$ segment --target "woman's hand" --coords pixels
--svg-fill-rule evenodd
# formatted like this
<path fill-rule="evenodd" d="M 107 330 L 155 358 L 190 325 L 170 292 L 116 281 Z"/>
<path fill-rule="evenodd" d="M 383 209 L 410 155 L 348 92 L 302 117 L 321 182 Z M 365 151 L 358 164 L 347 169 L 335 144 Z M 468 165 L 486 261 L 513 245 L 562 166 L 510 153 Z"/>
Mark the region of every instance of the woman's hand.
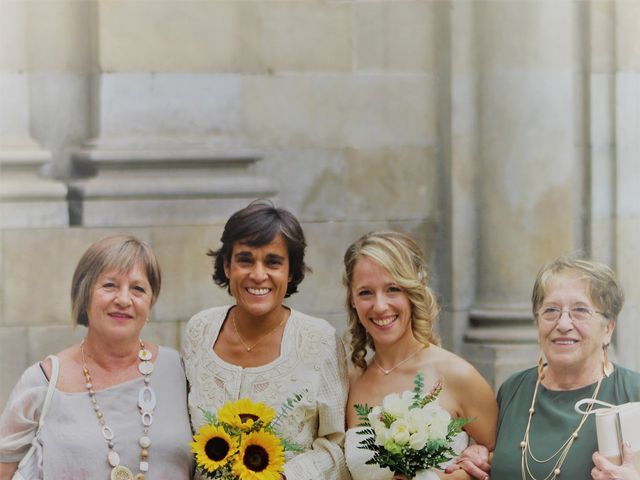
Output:
<path fill-rule="evenodd" d="M 474 478 L 485 480 L 489 478 L 490 465 L 489 460 L 489 451 L 485 446 L 478 444 L 468 446 L 462 453 L 461 453 L 455 463 L 445 469 L 445 473 L 453 473 L 455 470 L 462 469 Z"/>
<path fill-rule="evenodd" d="M 597 452 L 594 453 L 592 457 L 595 465 L 591 472 L 593 480 L 640 480 L 640 473 L 634 465 L 634 456 L 629 444 L 625 442 L 623 445 L 623 460 L 622 465 L 618 466 L 609 461 Z"/>

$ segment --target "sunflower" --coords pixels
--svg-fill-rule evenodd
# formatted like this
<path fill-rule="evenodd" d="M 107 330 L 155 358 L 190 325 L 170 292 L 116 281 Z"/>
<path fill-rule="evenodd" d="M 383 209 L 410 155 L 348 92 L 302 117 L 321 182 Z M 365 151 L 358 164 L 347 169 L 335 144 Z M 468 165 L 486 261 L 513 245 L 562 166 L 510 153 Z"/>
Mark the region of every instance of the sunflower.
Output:
<path fill-rule="evenodd" d="M 194 442 L 190 443 L 192 452 L 195 454 L 198 466 L 210 472 L 224 466 L 235 453 L 238 447 L 237 440 L 233 438 L 225 432 L 223 428 L 207 424 L 202 427 L 194 437 Z"/>
<path fill-rule="evenodd" d="M 242 442 L 240 448 L 239 453 L 234 462 L 233 471 L 241 480 L 280 480 L 284 462 L 284 451 L 279 438 L 270 433 L 261 430 L 247 435 Z"/>
<path fill-rule="evenodd" d="M 224 405 L 217 413 L 218 421 L 245 431 L 251 428 L 256 421 L 260 420 L 263 426 L 269 424 L 275 416 L 275 410 L 272 408 L 262 403 L 257 403 L 246 398 L 242 398 L 233 403 L 229 402 Z"/>

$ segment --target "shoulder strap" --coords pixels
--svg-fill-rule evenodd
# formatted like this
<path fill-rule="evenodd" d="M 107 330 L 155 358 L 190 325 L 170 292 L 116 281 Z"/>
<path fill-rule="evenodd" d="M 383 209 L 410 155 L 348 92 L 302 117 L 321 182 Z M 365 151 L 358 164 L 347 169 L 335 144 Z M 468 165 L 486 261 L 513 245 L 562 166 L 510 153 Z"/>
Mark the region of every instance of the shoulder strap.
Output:
<path fill-rule="evenodd" d="M 52 368 L 47 391 L 40 415 L 38 429 L 42 427 L 47 412 L 49 408 L 52 397 L 55 391 L 58 378 L 59 370 L 59 362 L 57 356 L 51 355 L 47 357 L 51 362 Z"/>

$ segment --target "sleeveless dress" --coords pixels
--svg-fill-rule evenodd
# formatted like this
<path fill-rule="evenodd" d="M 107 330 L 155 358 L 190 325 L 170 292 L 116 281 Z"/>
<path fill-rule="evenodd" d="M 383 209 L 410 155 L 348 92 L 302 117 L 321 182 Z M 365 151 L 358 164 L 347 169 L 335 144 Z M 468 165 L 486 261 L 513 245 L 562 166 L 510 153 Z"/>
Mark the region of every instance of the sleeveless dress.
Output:
<path fill-rule="evenodd" d="M 345 440 L 345 458 L 353 480 L 391 480 L 394 474 L 387 468 L 383 469 L 376 465 L 367 465 L 366 462 L 373 456 L 373 452 L 369 450 L 359 448 L 359 443 L 364 437 L 357 433 L 359 427 L 347 429 Z M 457 455 L 464 450 L 469 444 L 469 438 L 466 432 L 463 431 L 454 438 L 453 448 Z M 438 480 L 437 476 L 432 470 L 419 475 L 420 480 Z M 453 460 L 440 466 L 443 470 Z"/>

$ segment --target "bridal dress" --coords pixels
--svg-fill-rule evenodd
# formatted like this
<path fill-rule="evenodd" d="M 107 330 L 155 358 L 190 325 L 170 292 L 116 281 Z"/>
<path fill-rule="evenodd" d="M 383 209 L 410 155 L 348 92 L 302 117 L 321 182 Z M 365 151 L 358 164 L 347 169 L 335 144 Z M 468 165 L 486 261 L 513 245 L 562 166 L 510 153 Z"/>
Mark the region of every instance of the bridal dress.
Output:
<path fill-rule="evenodd" d="M 347 464 L 353 480 L 391 480 L 394 474 L 387 468 L 382 468 L 376 465 L 367 465 L 366 462 L 373 456 L 373 452 L 369 450 L 359 448 L 359 443 L 364 437 L 357 433 L 360 427 L 347 429 L 345 443 L 345 455 Z M 453 448 L 457 455 L 464 450 L 469 444 L 469 438 L 466 432 L 463 431 L 454 438 Z M 437 475 L 431 470 L 422 472 L 413 479 L 418 480 L 438 480 Z M 443 470 L 453 460 L 440 466 Z"/>

